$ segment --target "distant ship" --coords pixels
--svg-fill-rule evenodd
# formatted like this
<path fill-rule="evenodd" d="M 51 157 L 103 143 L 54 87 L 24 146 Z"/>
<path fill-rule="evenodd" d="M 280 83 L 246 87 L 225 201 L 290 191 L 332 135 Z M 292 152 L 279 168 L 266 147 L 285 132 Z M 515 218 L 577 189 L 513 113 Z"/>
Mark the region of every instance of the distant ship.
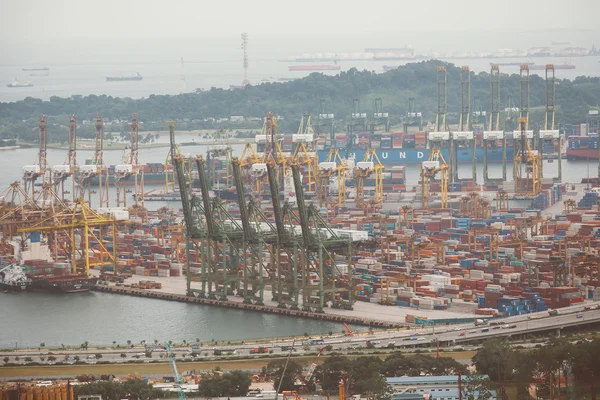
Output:
<path fill-rule="evenodd" d="M 48 73 L 38 74 L 33 73 L 28 76 L 31 76 L 37 77 L 44 76 L 49 76 L 49 74 Z"/>
<path fill-rule="evenodd" d="M 568 64 L 564 63 L 566 64 L 555 64 L 554 67 L 555 70 L 571 70 L 576 69 L 576 66 L 572 64 Z M 545 70 L 546 66 L 547 65 L 533 65 L 528 68 L 531 70 Z"/>
<path fill-rule="evenodd" d="M 7 84 L 7 87 L 13 88 L 26 87 L 33 87 L 33 84 L 29 82 L 25 83 L 21 83 L 16 80 L 16 78 L 9 84 Z"/>
<path fill-rule="evenodd" d="M 55 293 L 71 293 L 86 292 L 93 288 L 97 284 L 98 279 L 94 277 L 89 277 L 84 274 L 69 274 L 67 275 L 59 276 L 53 275 L 38 275 L 30 277 L 32 282 L 31 285 L 32 290 L 37 291 Z"/>
<path fill-rule="evenodd" d="M 290 71 L 323 71 L 340 70 L 340 66 L 338 65 L 320 64 L 322 65 L 303 65 L 289 66 L 288 69 Z"/>
<path fill-rule="evenodd" d="M 22 71 L 49 71 L 49 68 L 47 67 L 44 67 L 40 68 L 22 68 Z"/>
<path fill-rule="evenodd" d="M 530 62 L 510 62 L 498 63 L 490 62 L 490 66 L 515 66 L 526 65 L 531 66 L 535 64 L 536 63 Z"/>
<path fill-rule="evenodd" d="M 138 73 L 135 75 L 131 76 L 111 77 L 106 77 L 106 80 L 109 81 L 140 81 L 144 78 Z"/>

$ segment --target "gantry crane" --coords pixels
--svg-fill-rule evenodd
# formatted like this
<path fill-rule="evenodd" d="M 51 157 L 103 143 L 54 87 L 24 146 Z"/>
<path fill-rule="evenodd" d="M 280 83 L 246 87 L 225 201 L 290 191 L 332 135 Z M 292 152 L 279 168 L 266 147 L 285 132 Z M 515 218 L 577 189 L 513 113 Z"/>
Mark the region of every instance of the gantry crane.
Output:
<path fill-rule="evenodd" d="M 301 268 L 303 258 L 301 233 L 297 232 L 295 227 L 301 224 L 299 218 L 294 212 L 287 201 L 282 207 L 280 199 L 279 188 L 276 166 L 272 159 L 267 164 L 268 177 L 273 208 L 273 215 L 278 236 L 277 249 L 277 260 L 280 266 L 277 284 L 277 301 L 279 307 L 285 307 L 289 305 L 292 309 L 298 309 L 300 289 L 299 284 L 299 275 L 305 272 Z M 288 263 L 284 268 L 281 262 L 282 252 L 287 256 Z"/>
<path fill-rule="evenodd" d="M 522 157 L 526 152 L 526 146 L 535 147 L 535 144 L 531 143 L 534 139 L 533 131 L 529 129 L 530 88 L 529 69 L 527 64 L 520 65 L 520 94 L 518 128 L 513 131 L 513 146 L 515 156 L 513 160 L 513 180 L 516 182 L 518 178 L 518 174 L 522 163 L 521 157 L 517 156 L 521 153 Z M 522 121 L 524 121 L 524 129 L 523 125 Z"/>
<path fill-rule="evenodd" d="M 253 187 L 254 199 L 260 204 L 262 196 L 262 189 L 266 176 L 266 165 L 264 157 L 265 153 L 260 156 L 249 141 L 245 146 L 240 157 L 240 165 L 244 174 L 246 183 L 251 187 Z"/>
<path fill-rule="evenodd" d="M 429 160 L 423 162 L 421 172 L 421 209 L 429 209 L 430 186 L 430 180 L 435 178 L 438 173 L 440 174 L 440 192 L 441 208 L 447 208 L 448 204 L 448 190 L 449 168 L 441 152 L 440 148 L 436 146 L 430 152 Z"/>
<path fill-rule="evenodd" d="M 259 205 L 252 200 L 247 203 L 242 180 L 242 173 L 240 160 L 234 156 L 232 160 L 232 170 L 238 197 L 241 224 L 243 232 L 242 242 L 240 247 L 242 255 L 241 264 L 243 271 L 243 285 L 240 289 L 245 303 L 264 304 L 264 291 L 266 286 L 271 286 L 274 299 L 278 299 L 281 275 L 279 267 L 280 253 L 278 249 L 279 238 L 277 230 L 262 211 Z M 263 257 L 264 252 L 269 252 L 269 257 Z"/>
<path fill-rule="evenodd" d="M 207 163 L 209 167 L 208 171 L 209 173 L 209 182 L 211 183 L 211 187 L 220 182 L 219 178 L 216 171 L 215 160 L 218 156 L 225 159 L 225 187 L 228 188 L 232 180 L 231 162 L 232 158 L 232 148 L 230 143 L 229 132 L 222 129 L 215 132 L 214 141 L 207 151 Z"/>
<path fill-rule="evenodd" d="M 308 191 L 313 192 L 316 188 L 316 179 L 318 171 L 318 156 L 315 150 L 315 138 L 310 115 L 308 114 L 303 114 L 300 123 L 297 134 L 292 135 L 292 139 L 294 146 L 292 158 L 298 165 L 302 166 L 306 177 L 306 186 Z"/>
<path fill-rule="evenodd" d="M 498 65 L 491 66 L 490 79 L 490 118 L 486 129 L 484 128 L 483 138 L 484 156 L 484 182 L 487 183 L 491 181 L 488 170 L 488 155 L 490 148 L 497 152 L 499 140 L 502 144 L 502 182 L 506 181 L 506 137 L 504 133 L 505 124 L 500 124 L 500 74 Z"/>
<path fill-rule="evenodd" d="M 327 113 L 325 107 L 325 99 L 320 99 L 319 109 L 318 122 L 315 126 L 317 129 L 317 134 L 320 136 L 327 132 L 328 132 L 329 136 L 330 144 L 332 147 L 336 145 L 335 134 L 335 115 L 332 113 Z"/>
<path fill-rule="evenodd" d="M 52 167 L 52 173 L 51 177 L 54 190 L 63 202 L 66 200 L 64 195 L 70 192 L 65 189 L 65 183 L 70 177 L 72 182 L 71 188 L 71 192 L 74 198 L 76 197 L 75 188 L 75 174 L 77 167 L 76 149 L 77 147 L 77 135 L 76 128 L 77 130 L 76 115 L 70 115 L 69 120 L 68 154 L 63 165 L 56 165 Z"/>
<path fill-rule="evenodd" d="M 175 383 L 177 384 L 178 392 L 178 400 L 185 400 L 186 397 L 182 387 L 182 377 L 179 373 L 177 369 L 174 352 L 173 353 L 169 344 L 166 340 L 165 343 L 165 348 L 167 352 L 169 360 L 174 373 L 175 379 Z"/>
<path fill-rule="evenodd" d="M 319 163 L 318 178 L 318 192 L 319 206 L 324 207 L 331 205 L 334 207 L 339 207 L 346 204 L 346 180 L 348 167 L 345 161 L 340 156 L 338 149 L 334 148 L 331 148 L 327 158 L 324 162 Z M 328 202 L 330 191 L 331 193 L 330 186 L 331 178 L 335 173 L 337 185 L 336 190 L 338 197 Z"/>
<path fill-rule="evenodd" d="M 408 102 L 406 115 L 404 117 L 403 126 L 404 134 L 408 133 L 410 126 L 416 125 L 419 127 L 419 131 L 422 131 L 423 127 L 423 118 L 421 112 L 416 111 L 415 101 L 415 97 L 409 97 Z"/>
<path fill-rule="evenodd" d="M 462 66 L 460 72 L 460 104 L 461 109 L 460 113 L 458 131 L 450 133 L 450 150 L 451 154 L 450 159 L 450 170 L 452 174 L 452 182 L 459 182 L 458 165 L 458 161 L 459 147 L 466 147 L 472 149 L 472 179 L 476 182 L 476 144 L 470 120 L 471 110 L 470 94 L 471 90 L 470 79 L 470 71 L 468 66 Z"/>
<path fill-rule="evenodd" d="M 356 144 L 356 131 L 366 131 L 367 121 L 367 117 L 366 113 L 362 113 L 360 109 L 360 100 L 354 97 L 352 105 L 352 111 L 350 117 L 350 121 L 347 125 L 347 140 L 345 152 L 346 158 L 350 155 L 354 148 Z M 372 138 L 370 136 L 369 140 L 370 142 Z"/>
<path fill-rule="evenodd" d="M 109 203 L 108 186 L 108 170 L 103 159 L 103 142 L 104 132 L 103 130 L 104 124 L 102 115 L 97 115 L 95 125 L 96 129 L 95 144 L 95 149 L 91 164 L 81 165 L 79 168 L 79 173 L 77 178 L 78 182 L 78 193 L 77 197 L 85 200 L 91 206 L 92 189 L 93 181 L 97 179 L 98 183 L 99 201 L 99 207 L 108 207 Z"/>
<path fill-rule="evenodd" d="M 562 144 L 560 132 L 559 130 L 555 129 L 555 87 L 556 85 L 554 64 L 547 64 L 545 69 L 546 77 L 546 102 L 545 119 L 543 127 L 539 132 L 538 150 L 540 167 L 540 174 L 543 178 L 543 170 L 544 148 L 546 146 L 553 148 L 558 141 L 558 150 L 557 154 L 558 160 L 558 176 L 553 179 L 557 182 L 562 182 Z"/>
<path fill-rule="evenodd" d="M 382 125 L 384 128 L 385 132 L 389 132 L 390 128 L 390 122 L 389 113 L 383 111 L 382 99 L 377 97 L 374 101 L 374 106 L 373 119 L 369 123 L 369 130 L 372 138 L 374 136 L 377 126 Z"/>
<path fill-rule="evenodd" d="M 92 266 L 116 265 L 117 259 L 116 251 L 117 247 L 116 239 L 118 235 L 115 218 L 100 215 L 92 209 L 81 199 L 77 199 L 71 207 L 62 210 L 27 227 L 18 229 L 18 233 L 30 233 L 35 232 L 47 234 L 51 242 L 50 248 L 54 250 L 54 256 L 57 260 L 59 248 L 69 255 L 73 273 L 83 270 L 87 276 Z M 104 242 L 104 234 L 112 235 L 112 251 L 109 251 Z M 91 238 L 98 242 L 97 249 L 92 249 L 89 243 Z M 90 255 L 95 253 L 95 259 L 91 259 Z"/>
<path fill-rule="evenodd" d="M 144 184 L 144 171 L 142 166 L 139 162 L 139 114 L 132 114 L 132 118 L 130 126 L 130 147 L 124 151 L 123 158 L 124 164 L 115 165 L 115 181 L 117 196 L 117 206 L 127 206 L 127 193 L 126 186 L 130 178 L 133 177 L 134 191 L 133 189 L 134 201 L 134 206 L 130 208 L 130 214 L 136 215 L 142 218 L 144 222 L 147 218 L 147 212 L 144 206 L 145 191 Z"/>
<path fill-rule="evenodd" d="M 447 86 L 447 75 L 445 66 L 438 66 L 437 73 L 437 108 L 435 126 L 435 132 L 447 131 L 446 113 L 447 97 L 446 84 Z"/>
<path fill-rule="evenodd" d="M 183 160 L 183 175 L 185 178 L 186 186 L 188 186 L 190 190 L 193 188 L 193 165 L 191 157 L 184 157 L 179 147 L 175 141 L 175 125 L 173 121 L 168 121 L 167 125 L 169 129 L 170 145 L 169 152 L 165 164 L 165 192 L 167 193 L 178 190 L 178 181 L 176 175 L 173 159 L 178 156 Z"/>
<path fill-rule="evenodd" d="M 346 251 L 348 269 L 351 267 L 352 247 L 353 237 L 341 238 L 336 234 L 313 206 L 305 207 L 304 192 L 298 165 L 292 164 L 291 168 L 295 187 L 303 246 L 301 250 L 303 254 L 301 261 L 303 310 L 314 310 L 320 313 L 330 300 L 333 308 L 343 308 L 352 309 L 353 297 L 352 272 L 348 271 L 346 279 L 343 277 L 335 262 L 334 251 Z M 340 296 L 347 291 L 347 301 Z M 326 265 L 330 265 L 330 270 L 326 269 Z"/>
<path fill-rule="evenodd" d="M 359 208 L 366 208 L 369 204 L 365 202 L 365 181 L 371 174 L 375 173 L 375 195 L 372 204 L 376 208 L 381 208 L 383 201 L 383 173 L 384 167 L 377 155 L 375 149 L 369 149 L 365 154 L 363 161 L 357 162 L 354 172 L 355 181 L 356 183 L 355 188 L 356 192 L 355 199 L 355 205 Z"/>
<path fill-rule="evenodd" d="M 527 120 L 524 118 L 519 118 L 519 122 L 521 129 L 518 148 L 519 150 L 515 155 L 515 194 L 519 195 L 536 196 L 541 190 L 541 175 L 539 157 L 539 153 L 531 149 L 526 133 Z"/>
<path fill-rule="evenodd" d="M 35 198 L 35 185 L 37 180 L 41 177 L 42 185 L 48 182 L 48 177 L 46 176 L 47 168 L 47 115 L 41 115 L 39 125 L 39 149 L 37 162 L 33 165 L 28 165 L 23 167 L 23 189 L 31 198 Z"/>

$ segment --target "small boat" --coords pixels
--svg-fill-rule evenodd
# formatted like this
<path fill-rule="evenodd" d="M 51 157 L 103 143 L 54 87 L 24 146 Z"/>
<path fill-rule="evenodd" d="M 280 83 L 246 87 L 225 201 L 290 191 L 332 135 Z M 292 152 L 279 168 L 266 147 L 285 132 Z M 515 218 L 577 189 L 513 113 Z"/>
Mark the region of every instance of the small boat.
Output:
<path fill-rule="evenodd" d="M 24 83 L 22 82 L 18 82 L 15 77 L 15 79 L 9 84 L 7 84 L 7 87 L 12 88 L 29 87 L 33 87 L 33 84 L 29 82 Z"/>

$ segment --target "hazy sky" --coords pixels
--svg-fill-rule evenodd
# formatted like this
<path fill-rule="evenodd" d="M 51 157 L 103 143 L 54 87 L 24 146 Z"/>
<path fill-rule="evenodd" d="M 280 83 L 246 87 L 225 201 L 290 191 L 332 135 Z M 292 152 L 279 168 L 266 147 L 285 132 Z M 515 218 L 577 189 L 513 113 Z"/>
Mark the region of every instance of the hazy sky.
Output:
<path fill-rule="evenodd" d="M 367 1 L 345 0 L 147 0 L 4 0 L 0 2 L 0 38 L 6 40 L 35 39 L 168 37 L 225 35 L 247 31 L 255 35 L 275 34 L 364 32 L 409 31 L 417 34 L 424 31 L 472 31 L 480 33 L 495 31 L 526 31 L 547 29 L 553 32 L 562 29 L 595 29 L 600 11 L 600 0 L 504 0 L 497 2 L 482 0 L 376 0 Z"/>

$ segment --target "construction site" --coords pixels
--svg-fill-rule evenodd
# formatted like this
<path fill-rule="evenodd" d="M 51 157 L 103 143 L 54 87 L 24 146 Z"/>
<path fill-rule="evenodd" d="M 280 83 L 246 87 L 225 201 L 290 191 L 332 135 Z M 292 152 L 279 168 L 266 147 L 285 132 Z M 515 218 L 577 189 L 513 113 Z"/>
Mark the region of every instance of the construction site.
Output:
<path fill-rule="evenodd" d="M 82 278 L 88 280 L 88 289 L 167 298 L 181 295 L 208 304 L 318 318 L 325 312 L 338 320 L 395 325 L 422 323 L 430 317 L 440 321 L 475 319 L 479 316 L 516 316 L 600 300 L 599 212 L 595 179 L 568 185 L 562 182 L 563 155 L 570 128 L 555 124 L 555 67 L 547 64 L 545 121 L 530 121 L 528 65 L 522 65 L 518 107 L 501 107 L 499 66 L 491 67 L 489 111 L 471 110 L 469 67 L 461 68 L 460 94 L 459 124 L 449 124 L 447 114 L 447 76 L 443 65 L 437 71 L 437 108 L 435 120 L 425 124 L 411 97 L 400 132 L 391 132 L 390 118 L 379 98 L 374 101 L 372 114 L 361 112 L 359 99 L 354 99 L 349 120 L 337 121 L 321 100 L 317 119 L 303 113 L 297 133 L 279 133 L 275 112 L 265 112 L 262 132 L 235 155 L 226 132 L 218 133 L 205 155 L 185 156 L 178 145 L 175 122 L 168 122 L 171 146 L 162 170 L 164 189 L 146 192 L 145 176 L 153 172 L 140 163 L 139 114 L 131 116 L 130 142 L 120 165 L 107 166 L 104 160 L 103 116 L 97 115 L 94 158 L 81 163 L 77 156 L 77 116 L 69 117 L 69 144 L 64 164 L 50 166 L 47 162 L 47 116 L 39 117 L 39 156 L 34 164 L 23 166 L 23 176 L 0 194 L 1 260 L 18 265 L 33 283 L 53 279 L 80 288 Z M 154 195 L 170 201 L 162 208 L 149 209 L 144 202 Z M 472 165 L 470 177 L 459 176 L 459 164 Z M 500 167 L 501 177 L 490 177 L 491 162 Z M 416 185 L 407 185 L 407 174 L 417 171 Z M 477 164 L 483 163 L 483 180 L 477 177 Z M 7 278 L 4 287 L 14 288 Z"/>

